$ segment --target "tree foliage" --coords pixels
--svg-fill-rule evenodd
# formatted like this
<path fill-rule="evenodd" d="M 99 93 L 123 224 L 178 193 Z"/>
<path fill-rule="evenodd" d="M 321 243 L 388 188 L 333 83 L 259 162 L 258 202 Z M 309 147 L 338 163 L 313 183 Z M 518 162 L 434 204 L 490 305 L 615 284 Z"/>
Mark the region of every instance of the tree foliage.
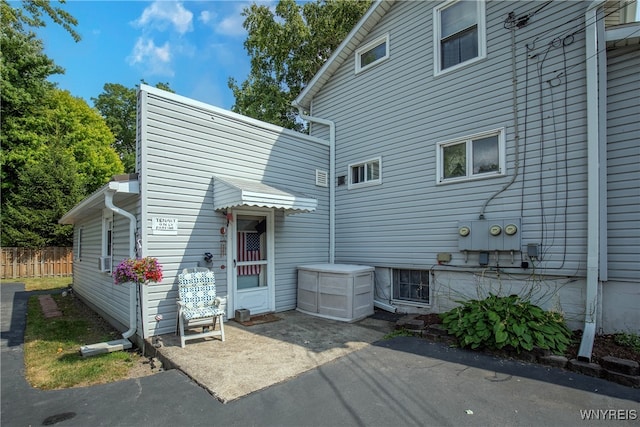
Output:
<path fill-rule="evenodd" d="M 71 245 L 71 229 L 57 224 L 59 218 L 87 195 L 99 188 L 115 174 L 122 173 L 123 167 L 116 152 L 111 146 L 113 136 L 100 115 L 80 98 L 74 97 L 68 92 L 52 88 L 40 102 L 40 107 L 27 117 L 21 127 L 17 126 L 11 138 L 21 139 L 24 143 L 12 144 L 12 148 L 2 149 L 4 161 L 3 172 L 12 178 L 3 184 L 2 239 L 3 246 L 45 247 Z"/>
<path fill-rule="evenodd" d="M 120 84 L 112 83 L 106 83 L 103 88 L 103 92 L 96 98 L 92 98 L 95 108 L 99 111 L 115 138 L 114 147 L 119 154 L 124 166 L 126 173 L 135 173 L 136 134 L 137 94 L 137 87 L 128 88 Z M 168 83 L 157 83 L 156 87 L 166 91 L 173 92 Z"/>
<path fill-rule="evenodd" d="M 2 230 L 1 243 L 5 246 L 40 247 L 50 245 L 71 245 L 71 229 L 57 224 L 58 219 L 84 197 L 105 183 L 114 174 L 121 173 L 123 169 L 117 154 L 111 146 L 113 136 L 99 114 L 81 99 L 73 97 L 70 93 L 56 89 L 47 79 L 64 71 L 43 53 L 43 44 L 30 29 L 46 25 L 42 17 L 47 16 L 55 23 L 65 28 L 75 40 L 80 40 L 73 28 L 76 24 L 75 19 L 59 7 L 53 7 L 48 1 L 40 0 L 10 3 L 0 0 L 0 63 L 1 67 L 0 94 L 2 120 L 0 124 L 0 160 L 2 183 Z"/>
<path fill-rule="evenodd" d="M 309 82 L 370 6 L 370 1 L 321 0 L 300 4 L 292 0 L 280 0 L 273 11 L 266 5 L 253 4 L 244 10 L 245 20 L 243 26 L 249 33 L 244 45 L 251 59 L 251 68 L 248 78 L 239 85 L 234 78 L 229 79 L 228 85 L 233 92 L 235 99 L 233 111 L 288 128 L 303 131 L 303 125 L 296 118 L 297 114 L 290 104 L 304 87 Z"/>

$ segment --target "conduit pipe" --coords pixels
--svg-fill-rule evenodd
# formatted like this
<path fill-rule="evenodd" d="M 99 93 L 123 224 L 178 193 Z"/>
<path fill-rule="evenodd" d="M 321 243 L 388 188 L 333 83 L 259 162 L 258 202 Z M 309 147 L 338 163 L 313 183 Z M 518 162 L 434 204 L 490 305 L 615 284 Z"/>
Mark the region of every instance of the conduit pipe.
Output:
<path fill-rule="evenodd" d="M 311 116 L 304 114 L 303 108 L 296 101 L 292 101 L 292 106 L 298 109 L 299 116 L 304 120 L 321 124 L 329 127 L 329 183 L 329 239 L 329 263 L 334 265 L 335 259 L 335 123 L 330 120 Z"/>
<path fill-rule="evenodd" d="M 601 91 L 605 90 L 600 83 L 599 69 L 600 61 L 600 55 L 598 48 L 599 39 L 598 34 L 600 23 L 598 19 L 598 9 L 604 4 L 605 0 L 596 0 L 590 4 L 585 13 L 586 73 L 587 117 L 587 209 L 587 265 L 585 311 L 585 320 L 582 338 L 578 353 L 578 359 L 590 362 L 596 330 L 596 322 L 598 307 L 598 299 L 600 228 L 600 164 L 599 147 L 601 139 L 601 108 L 600 101 Z"/>
<path fill-rule="evenodd" d="M 129 258 L 135 258 L 135 243 L 136 219 L 134 215 L 114 205 L 113 200 L 114 195 L 117 190 L 112 188 L 110 182 L 110 187 L 105 193 L 105 206 L 112 211 L 129 219 L 129 229 L 130 243 Z M 130 292 L 129 329 L 123 333 L 123 338 L 126 339 L 134 335 L 137 326 L 136 311 L 136 288 L 131 285 Z"/>

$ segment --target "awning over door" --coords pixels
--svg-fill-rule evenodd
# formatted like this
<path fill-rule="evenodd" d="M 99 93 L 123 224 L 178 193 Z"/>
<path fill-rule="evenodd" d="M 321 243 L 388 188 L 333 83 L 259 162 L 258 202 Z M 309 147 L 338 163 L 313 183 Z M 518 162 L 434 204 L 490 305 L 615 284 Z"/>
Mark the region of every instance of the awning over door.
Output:
<path fill-rule="evenodd" d="M 230 208 L 243 207 L 261 207 L 279 209 L 283 209 L 291 214 L 296 213 L 311 212 L 315 210 L 317 206 L 317 200 L 304 195 L 270 185 L 257 181 L 224 176 L 214 176 L 214 210 L 225 210 Z"/>

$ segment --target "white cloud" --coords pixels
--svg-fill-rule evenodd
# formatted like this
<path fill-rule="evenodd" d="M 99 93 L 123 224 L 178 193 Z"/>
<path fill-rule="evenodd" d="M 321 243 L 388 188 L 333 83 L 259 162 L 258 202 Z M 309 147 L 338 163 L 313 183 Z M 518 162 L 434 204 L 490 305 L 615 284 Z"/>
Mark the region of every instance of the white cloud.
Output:
<path fill-rule="evenodd" d="M 218 16 L 215 13 L 207 10 L 203 10 L 200 14 L 198 18 L 199 21 L 205 24 L 207 24 L 216 18 Z"/>
<path fill-rule="evenodd" d="M 137 41 L 130 56 L 128 58 L 129 65 L 141 65 L 147 73 L 156 75 L 173 76 L 174 74 L 171 65 L 171 59 L 172 57 L 170 45 L 167 41 L 161 46 L 156 46 L 154 41 L 151 39 L 140 37 Z"/>
<path fill-rule="evenodd" d="M 215 11 L 211 10 L 205 10 L 200 13 L 198 20 L 213 29 L 216 34 L 233 37 L 246 35 L 246 31 L 243 27 L 243 23 L 245 18 L 242 14 L 244 8 L 249 7 L 252 3 L 242 2 L 228 3 L 234 5 L 230 9 L 227 4 L 215 3 L 209 3 L 219 9 Z"/>
<path fill-rule="evenodd" d="M 246 34 L 246 31 L 243 26 L 244 17 L 238 14 L 234 14 L 226 17 L 216 26 L 215 31 L 220 34 L 224 35 L 233 36 L 240 36 Z"/>
<path fill-rule="evenodd" d="M 134 22 L 134 25 L 145 28 L 149 27 L 161 30 L 167 29 L 168 24 L 172 26 L 174 30 L 181 34 L 192 31 L 193 27 L 192 28 L 193 13 L 186 9 L 181 2 L 165 1 L 155 1 L 143 11 L 142 15 Z"/>

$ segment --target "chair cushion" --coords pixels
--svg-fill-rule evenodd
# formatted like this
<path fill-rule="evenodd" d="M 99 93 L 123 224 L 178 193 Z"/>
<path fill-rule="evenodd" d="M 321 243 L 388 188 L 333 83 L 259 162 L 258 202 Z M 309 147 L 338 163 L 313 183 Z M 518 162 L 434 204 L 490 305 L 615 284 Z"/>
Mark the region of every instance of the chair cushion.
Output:
<path fill-rule="evenodd" d="M 216 299 L 216 290 L 214 273 L 210 271 L 204 272 L 188 273 L 179 275 L 179 286 L 178 293 L 182 308 L 182 315 L 185 320 L 196 319 L 216 316 L 224 314 L 223 310 L 219 309 Z"/>
<path fill-rule="evenodd" d="M 183 308 L 182 315 L 185 320 L 189 320 L 202 318 L 206 318 L 225 314 L 223 312 L 223 311 L 215 307 L 210 306 L 206 307 L 188 308 Z"/>

